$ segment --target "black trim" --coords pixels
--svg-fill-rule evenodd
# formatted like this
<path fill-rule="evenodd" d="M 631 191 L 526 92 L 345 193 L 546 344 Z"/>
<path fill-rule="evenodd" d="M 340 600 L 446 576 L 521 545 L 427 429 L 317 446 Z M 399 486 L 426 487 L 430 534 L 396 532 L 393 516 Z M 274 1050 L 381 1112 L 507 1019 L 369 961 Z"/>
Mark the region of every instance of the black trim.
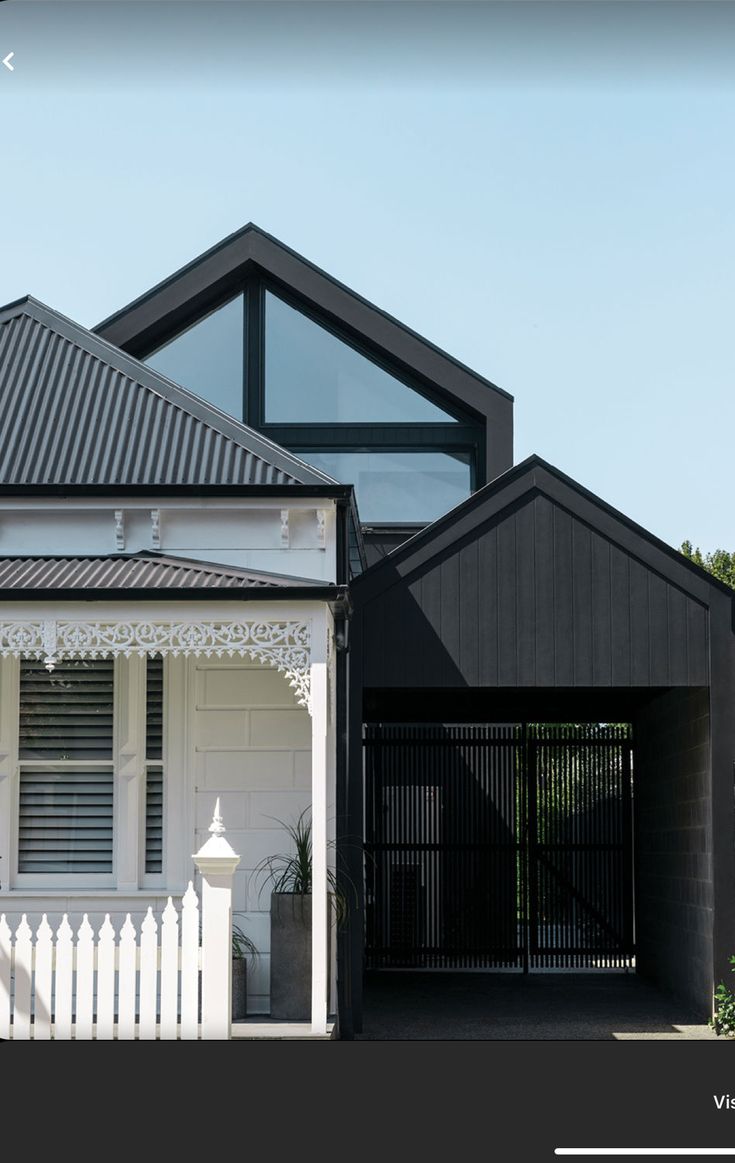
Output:
<path fill-rule="evenodd" d="M 347 717 L 347 706 L 349 675 L 349 620 L 343 613 L 335 617 L 335 655 L 336 683 L 335 700 L 336 720 L 335 724 L 336 764 L 336 843 L 339 856 L 336 873 L 339 887 L 345 899 L 351 903 L 354 890 L 351 884 L 352 876 L 344 877 L 355 842 L 350 832 L 349 803 L 349 763 Z M 349 929 L 352 922 L 351 910 L 348 910 L 347 923 L 337 929 L 337 1009 L 340 1039 L 350 1040 L 354 1037 L 352 1006 L 352 968 Z"/>
<path fill-rule="evenodd" d="M 353 486 L 336 483 L 332 484 L 279 484 L 269 485 L 247 484 L 188 484 L 180 485 L 162 484 L 128 485 L 78 483 L 68 484 L 0 484 L 0 495 L 15 496 L 112 496 L 119 498 L 122 507 L 126 497 L 179 497 L 183 496 L 202 497 L 222 496 L 227 497 L 287 497 L 292 495 L 303 498 L 318 497 L 349 500 L 354 493 Z"/>
<path fill-rule="evenodd" d="M 291 296 L 297 308 L 350 343 L 409 384 L 449 412 L 476 418 L 478 425 L 478 484 L 496 476 L 512 466 L 513 397 L 447 354 L 255 226 L 249 224 L 95 327 L 95 332 L 140 358 L 182 330 L 198 315 L 255 280 L 273 285 L 276 294 Z M 248 368 L 247 414 L 253 424 L 253 408 L 262 416 L 262 401 L 253 384 L 253 375 L 261 375 L 260 358 L 254 359 Z M 260 307 L 251 295 L 250 309 L 261 315 Z"/>
<path fill-rule="evenodd" d="M 42 600 L 99 602 L 120 600 L 136 602 L 141 600 L 164 601 L 282 601 L 286 600 L 325 601 L 338 607 L 349 606 L 348 587 L 344 585 L 327 584 L 316 586 L 252 586 L 241 589 L 234 587 L 214 587 L 146 589 L 129 587 L 117 588 L 68 588 L 0 589 L 0 601 L 38 601 Z"/>
<path fill-rule="evenodd" d="M 245 281 L 246 293 L 246 315 L 244 365 L 246 381 L 244 395 L 244 410 L 243 415 L 246 423 L 258 427 L 262 410 L 260 395 L 260 354 L 263 342 L 262 301 L 259 282 L 256 278 L 250 277 Z"/>
<path fill-rule="evenodd" d="M 267 255 L 287 257 L 317 276 L 335 290 L 346 293 L 350 298 L 397 327 L 455 366 L 507 399 L 512 400 L 512 395 L 480 375 L 428 340 L 418 334 L 288 246 L 250 221 L 237 231 L 223 239 L 134 300 L 96 325 L 93 330 L 101 335 L 114 331 L 122 332 L 114 342 L 131 346 L 141 334 L 133 329 L 133 323 L 145 305 L 160 306 L 163 293 L 181 283 L 187 276 L 200 272 L 202 267 L 207 267 L 208 285 L 213 287 L 212 276 L 218 274 L 221 286 L 228 275 L 236 274 L 249 262 L 257 261 L 265 272 L 270 272 L 270 266 L 264 261 Z M 148 317 L 153 317 L 156 312 L 150 311 Z M 284 286 L 292 285 L 285 279 Z"/>

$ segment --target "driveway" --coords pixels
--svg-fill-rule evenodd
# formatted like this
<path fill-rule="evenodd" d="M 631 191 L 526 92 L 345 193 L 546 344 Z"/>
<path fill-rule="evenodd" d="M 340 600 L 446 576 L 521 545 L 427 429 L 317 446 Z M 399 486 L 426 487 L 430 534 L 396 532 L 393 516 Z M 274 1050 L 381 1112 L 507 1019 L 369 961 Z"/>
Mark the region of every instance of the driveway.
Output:
<path fill-rule="evenodd" d="M 360 1040 L 606 1040 L 613 1039 L 682 1040 L 718 1040 L 712 1030 L 688 1007 L 633 974 L 596 973 L 497 974 L 441 972 L 385 971 L 367 974 L 364 1001 L 364 1028 Z"/>

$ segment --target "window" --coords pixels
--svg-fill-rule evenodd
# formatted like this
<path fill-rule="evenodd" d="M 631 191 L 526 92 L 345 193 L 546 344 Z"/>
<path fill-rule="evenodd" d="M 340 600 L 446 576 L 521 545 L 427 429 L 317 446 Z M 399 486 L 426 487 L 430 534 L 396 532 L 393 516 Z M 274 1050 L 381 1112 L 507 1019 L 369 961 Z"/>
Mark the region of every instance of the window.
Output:
<path fill-rule="evenodd" d="M 20 755 L 18 874 L 111 874 L 113 869 L 113 660 L 96 659 L 58 664 L 50 675 L 41 662 L 27 661 L 21 662 L 19 751 Z"/>
<path fill-rule="evenodd" d="M 460 405 L 438 403 L 431 397 L 436 385 L 371 349 L 369 343 L 360 344 L 305 303 L 287 301 L 288 292 L 255 274 L 244 279 L 239 294 L 194 322 L 145 359 L 149 365 L 185 387 L 342 482 L 354 484 L 361 520 L 407 526 L 435 520 L 484 483 L 484 423 Z"/>
<path fill-rule="evenodd" d="M 448 453 L 443 452 L 359 451 L 304 450 L 299 453 L 308 463 L 345 483 L 353 483 L 357 493 L 361 520 L 368 523 L 427 523 L 436 519 L 468 497 L 471 491 L 470 455 L 466 452 Z"/>
<path fill-rule="evenodd" d="M 244 306 L 242 294 L 198 321 L 148 357 L 144 362 L 178 384 L 199 395 L 227 414 L 239 418 L 243 415 Z"/>
<path fill-rule="evenodd" d="M 20 885 L 29 887 L 80 886 L 113 886 L 118 875 L 127 886 L 160 884 L 164 869 L 164 666 L 161 658 L 92 659 L 58 662 L 50 674 L 41 661 L 22 660 L 19 664 L 17 870 Z M 127 791 L 117 802 L 118 780 L 134 774 L 138 762 L 145 776 L 132 802 Z M 136 756 L 125 742 L 142 735 L 145 727 L 145 750 Z M 137 834 L 137 852 L 120 848 Z M 145 675 L 145 704 L 141 683 Z"/>
<path fill-rule="evenodd" d="M 454 418 L 349 345 L 270 292 L 265 293 L 265 423 L 454 423 Z"/>

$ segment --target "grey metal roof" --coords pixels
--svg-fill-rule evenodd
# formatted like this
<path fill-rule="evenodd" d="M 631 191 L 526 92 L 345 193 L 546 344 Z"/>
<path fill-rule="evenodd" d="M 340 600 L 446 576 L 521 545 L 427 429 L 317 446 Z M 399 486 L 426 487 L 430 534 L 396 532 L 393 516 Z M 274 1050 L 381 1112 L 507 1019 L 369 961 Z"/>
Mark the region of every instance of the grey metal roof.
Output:
<path fill-rule="evenodd" d="M 0 310 L 0 485 L 112 485 L 116 486 L 332 484 L 331 478 L 98 337 L 29 296 Z"/>
<path fill-rule="evenodd" d="M 0 595 L 3 590 L 94 589 L 131 589 L 135 590 L 168 589 L 234 589 L 271 587 L 275 588 L 302 586 L 323 587 L 323 582 L 218 564 L 155 554 L 134 554 L 128 555 L 56 557 L 0 557 Z"/>

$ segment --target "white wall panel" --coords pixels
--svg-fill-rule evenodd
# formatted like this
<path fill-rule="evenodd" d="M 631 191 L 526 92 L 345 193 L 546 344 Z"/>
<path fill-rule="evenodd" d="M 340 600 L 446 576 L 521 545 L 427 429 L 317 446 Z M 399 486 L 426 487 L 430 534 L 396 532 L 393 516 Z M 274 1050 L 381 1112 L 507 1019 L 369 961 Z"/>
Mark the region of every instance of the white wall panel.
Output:
<path fill-rule="evenodd" d="M 241 857 L 234 884 L 234 910 L 246 914 L 236 918 L 261 951 L 255 965 L 249 964 L 248 983 L 249 1013 L 268 1013 L 268 970 L 270 886 L 253 873 L 260 862 L 287 849 L 289 839 L 275 821 L 294 823 L 310 801 L 310 785 L 298 786 L 296 772 L 310 769 L 311 723 L 307 710 L 298 705 L 285 677 L 262 665 L 191 659 L 192 743 L 195 752 L 196 846 L 204 842 L 218 795 L 229 842 Z"/>

